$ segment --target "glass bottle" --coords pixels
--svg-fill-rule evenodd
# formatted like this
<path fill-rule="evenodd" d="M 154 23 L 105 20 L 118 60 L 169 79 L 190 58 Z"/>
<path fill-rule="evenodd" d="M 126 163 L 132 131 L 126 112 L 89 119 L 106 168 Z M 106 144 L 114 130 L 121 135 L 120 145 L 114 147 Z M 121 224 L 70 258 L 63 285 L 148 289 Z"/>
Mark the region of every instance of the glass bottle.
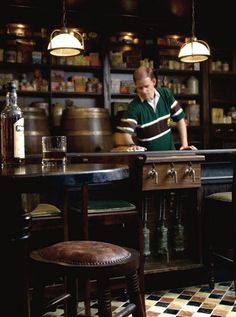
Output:
<path fill-rule="evenodd" d="M 1 151 L 2 163 L 8 165 L 18 165 L 24 162 L 25 155 L 24 134 L 24 123 L 23 112 L 17 104 L 17 100 L 16 85 L 14 81 L 10 81 L 6 86 L 6 107 L 2 110 L 0 118 L 1 118 Z"/>

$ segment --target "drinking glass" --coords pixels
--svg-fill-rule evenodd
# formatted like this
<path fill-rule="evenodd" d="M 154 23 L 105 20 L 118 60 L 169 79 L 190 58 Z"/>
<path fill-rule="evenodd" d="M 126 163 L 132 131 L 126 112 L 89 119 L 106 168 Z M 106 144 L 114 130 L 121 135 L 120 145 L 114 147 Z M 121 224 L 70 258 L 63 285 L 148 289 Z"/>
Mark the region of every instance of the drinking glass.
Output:
<path fill-rule="evenodd" d="M 67 160 L 66 154 L 67 150 L 67 143 L 66 136 L 43 136 L 42 139 L 42 165 L 45 166 L 58 166 L 65 165 Z"/>

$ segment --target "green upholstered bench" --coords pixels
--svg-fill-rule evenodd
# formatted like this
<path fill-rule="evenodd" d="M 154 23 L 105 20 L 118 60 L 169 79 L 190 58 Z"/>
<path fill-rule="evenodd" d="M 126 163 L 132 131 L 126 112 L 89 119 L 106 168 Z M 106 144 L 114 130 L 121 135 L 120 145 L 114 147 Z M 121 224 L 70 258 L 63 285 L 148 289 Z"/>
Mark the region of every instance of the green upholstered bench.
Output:
<path fill-rule="evenodd" d="M 36 207 L 30 212 L 32 219 L 31 228 L 31 232 L 34 233 L 33 237 L 37 231 L 37 235 L 41 232 L 42 237 L 46 231 L 54 230 L 59 230 L 63 232 L 63 214 L 61 210 L 59 208 L 52 204 L 46 203 L 38 203 Z M 46 238 L 46 233 L 45 236 Z"/>
<path fill-rule="evenodd" d="M 114 212 L 121 211 L 119 212 L 126 211 L 130 211 L 135 209 L 136 207 L 135 205 L 127 201 L 123 200 L 92 200 L 88 202 L 88 213 L 103 213 Z M 74 211 L 78 211 L 78 213 L 81 209 L 80 203 L 78 202 L 71 206 L 70 205 L 70 209 Z"/>
<path fill-rule="evenodd" d="M 55 215 L 59 215 L 61 214 L 61 210 L 54 205 L 50 204 L 43 203 L 39 203 L 31 212 L 31 216 L 34 218 L 35 217 L 50 216 L 48 217 Z"/>
<path fill-rule="evenodd" d="M 216 192 L 218 193 L 214 193 L 207 196 L 206 198 L 211 200 L 225 202 L 232 203 L 232 192 Z"/>

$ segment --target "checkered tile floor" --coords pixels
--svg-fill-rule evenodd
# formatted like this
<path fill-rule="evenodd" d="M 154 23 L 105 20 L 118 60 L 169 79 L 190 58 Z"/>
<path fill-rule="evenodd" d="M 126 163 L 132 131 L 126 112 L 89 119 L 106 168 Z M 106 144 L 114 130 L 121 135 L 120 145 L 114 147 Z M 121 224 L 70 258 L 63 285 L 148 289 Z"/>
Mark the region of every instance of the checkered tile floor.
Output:
<path fill-rule="evenodd" d="M 222 282 L 216 283 L 214 289 L 210 289 L 208 285 L 200 285 L 183 288 L 158 291 L 145 295 L 146 301 L 145 300 L 147 317 L 171 317 L 175 316 L 186 317 L 220 317 L 218 316 L 227 317 L 236 317 L 236 298 L 234 290 L 233 283 L 231 282 Z M 113 313 L 114 317 L 116 316 L 116 313 L 127 303 L 116 297 L 112 302 Z M 48 313 L 44 316 L 51 317 L 58 317 L 63 316 L 63 310 L 58 309 L 55 313 Z M 91 304 L 92 315 L 96 316 L 97 310 L 96 302 Z M 82 312 L 83 308 L 79 306 L 79 310 Z"/>

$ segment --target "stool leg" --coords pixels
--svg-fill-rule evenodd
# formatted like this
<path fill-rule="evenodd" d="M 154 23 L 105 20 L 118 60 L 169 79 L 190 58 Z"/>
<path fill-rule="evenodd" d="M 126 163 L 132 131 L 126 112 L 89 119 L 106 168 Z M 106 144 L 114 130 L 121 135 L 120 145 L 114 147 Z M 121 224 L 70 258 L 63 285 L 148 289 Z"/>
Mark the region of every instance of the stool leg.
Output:
<path fill-rule="evenodd" d="M 101 317 L 112 317 L 111 302 L 111 295 L 109 279 L 107 278 L 105 278 L 101 280 L 98 279 L 97 281 L 98 291 L 98 316 Z"/>
<path fill-rule="evenodd" d="M 91 307 L 90 309 L 91 302 L 90 297 L 91 287 L 90 287 L 91 285 L 89 280 L 85 280 L 84 283 L 84 301 L 85 315 L 88 317 L 92 316 L 91 315 Z"/>
<path fill-rule="evenodd" d="M 136 306 L 136 310 L 133 314 L 134 317 L 145 317 L 146 315 L 145 307 L 145 303 L 143 302 L 143 298 L 141 293 L 140 290 L 137 272 L 136 272 L 132 274 L 131 274 L 126 277 L 127 279 L 128 290 L 130 301 L 130 302 L 135 304 Z"/>
<path fill-rule="evenodd" d="M 67 275 L 65 278 L 65 282 L 66 290 L 71 296 L 66 305 L 66 312 L 68 316 L 69 317 L 76 317 L 78 312 L 78 293 L 77 280 L 75 276 L 71 275 Z"/>
<path fill-rule="evenodd" d="M 44 295 L 44 291 L 45 287 L 43 283 L 42 284 L 38 282 L 37 287 L 36 287 L 33 289 L 31 305 L 31 315 L 34 317 L 41 317 L 43 314 L 43 309 Z"/>

